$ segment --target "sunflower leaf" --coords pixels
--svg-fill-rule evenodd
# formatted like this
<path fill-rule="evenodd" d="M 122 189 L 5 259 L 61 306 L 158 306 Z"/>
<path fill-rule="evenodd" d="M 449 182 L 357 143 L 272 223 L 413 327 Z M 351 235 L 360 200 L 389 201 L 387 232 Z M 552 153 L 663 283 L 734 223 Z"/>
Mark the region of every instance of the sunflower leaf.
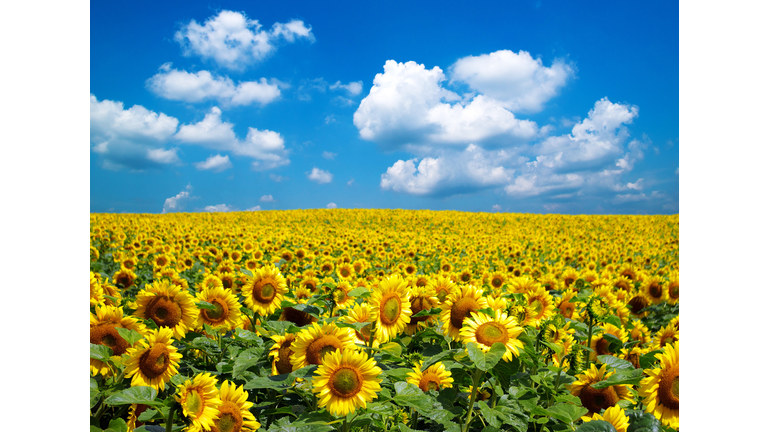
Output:
<path fill-rule="evenodd" d="M 635 368 L 631 362 L 621 359 L 611 355 L 599 355 L 598 359 L 601 363 L 606 364 L 609 368 L 613 368 L 617 370 L 634 370 Z"/>
<path fill-rule="evenodd" d="M 585 423 L 580 426 L 575 432 L 616 432 L 616 430 L 611 423 L 601 420 L 594 420 Z"/>
<path fill-rule="evenodd" d="M 209 302 L 204 301 L 196 302 L 196 306 L 200 309 L 211 310 L 216 310 L 216 306 L 213 304 Z"/>
<path fill-rule="evenodd" d="M 622 325 L 620 320 L 617 316 L 613 315 L 611 315 L 606 318 L 603 320 L 607 323 L 614 325 L 615 327 L 622 328 Z"/>
<path fill-rule="evenodd" d="M 365 294 L 370 294 L 370 290 L 366 287 L 357 287 L 349 292 L 347 295 L 350 297 L 362 297 L 367 295 Z"/>
<path fill-rule="evenodd" d="M 642 355 L 639 359 L 639 364 L 641 368 L 646 369 L 651 367 L 657 360 L 655 356 L 664 352 L 661 350 L 655 350 Z"/>
<path fill-rule="evenodd" d="M 398 358 L 401 356 L 402 352 L 402 348 L 399 343 L 394 342 L 390 342 L 380 346 L 380 349 L 384 352 Z"/>
<path fill-rule="evenodd" d="M 110 358 L 113 354 L 113 352 L 108 346 L 99 344 L 90 344 L 90 358 L 104 362 L 108 362 Z"/>
<path fill-rule="evenodd" d="M 101 395 L 100 391 L 98 389 L 98 384 L 95 379 L 91 378 L 90 379 L 90 408 L 92 409 L 96 404 L 99 400 Z"/>
<path fill-rule="evenodd" d="M 558 403 L 546 410 L 554 417 L 566 423 L 572 423 L 578 420 L 582 416 L 587 414 L 588 409 L 568 403 Z"/>
<path fill-rule="evenodd" d="M 661 423 L 652 414 L 639 411 L 635 411 L 625 410 L 625 414 L 629 419 L 629 426 L 626 432 L 661 432 Z"/>
<path fill-rule="evenodd" d="M 132 346 L 139 340 L 143 339 L 143 337 L 140 333 L 136 331 L 131 329 L 115 327 L 120 336 L 131 346 Z"/>
<path fill-rule="evenodd" d="M 425 411 L 429 411 L 433 408 L 429 397 L 424 394 L 416 385 L 402 381 L 394 383 L 396 394 L 391 400 L 399 405 L 414 408 L 420 412 Z"/>
<path fill-rule="evenodd" d="M 422 310 L 415 314 L 411 316 L 411 318 L 427 316 L 438 315 L 442 312 L 442 308 L 433 308 L 428 310 L 426 309 Z"/>
<path fill-rule="evenodd" d="M 157 392 L 154 388 L 146 386 L 134 386 L 121 391 L 112 395 L 105 400 L 105 404 L 112 405 L 141 404 L 155 406 L 160 405 L 164 402 L 155 400 Z"/>
<path fill-rule="evenodd" d="M 478 405 L 480 409 L 480 412 L 484 419 L 492 426 L 496 428 L 501 427 L 501 422 L 497 415 L 495 411 L 490 408 L 485 401 L 479 401 Z"/>
<path fill-rule="evenodd" d="M 250 277 L 253 277 L 253 275 L 252 271 L 246 268 L 241 268 L 240 271 L 244 274 Z"/>
<path fill-rule="evenodd" d="M 499 342 L 494 343 L 487 353 L 482 351 L 479 347 L 477 343 L 471 342 L 466 345 L 469 357 L 477 368 L 483 371 L 487 371 L 493 368 L 502 358 L 506 351 L 505 345 Z"/>
<path fill-rule="evenodd" d="M 367 322 L 353 323 L 346 323 L 338 321 L 337 320 L 336 325 L 336 326 L 341 327 L 347 327 L 355 329 L 358 332 L 360 332 L 362 328 L 366 327 L 371 325 L 372 324 Z"/>
<path fill-rule="evenodd" d="M 637 385 L 643 377 L 643 369 L 634 369 L 632 370 L 621 370 L 609 377 L 608 379 L 592 384 L 592 388 L 597 389 L 601 389 L 615 385 L 627 385 L 625 384 Z"/>
<path fill-rule="evenodd" d="M 117 418 L 110 421 L 107 429 L 105 429 L 105 432 L 128 432 L 128 427 L 125 421 L 121 418 Z"/>

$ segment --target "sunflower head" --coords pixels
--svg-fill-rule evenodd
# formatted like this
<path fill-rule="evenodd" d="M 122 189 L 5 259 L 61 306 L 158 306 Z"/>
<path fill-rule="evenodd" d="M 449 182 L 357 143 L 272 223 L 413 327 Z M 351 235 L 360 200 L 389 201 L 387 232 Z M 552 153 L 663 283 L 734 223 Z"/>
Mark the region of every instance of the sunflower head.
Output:
<path fill-rule="evenodd" d="M 376 317 L 377 338 L 383 342 L 389 341 L 395 336 L 404 330 L 412 315 L 411 304 L 408 297 L 410 292 L 408 288 L 407 283 L 402 277 L 396 274 L 380 282 L 378 287 L 372 291 L 369 301 L 371 305 L 371 312 Z"/>
<path fill-rule="evenodd" d="M 344 327 L 342 328 L 338 327 L 333 324 L 325 324 L 321 326 L 314 322 L 312 325 L 304 329 L 296 335 L 296 339 L 291 345 L 292 354 L 290 360 L 294 370 L 310 365 L 318 365 L 322 363 L 324 358 L 331 352 L 355 348 L 354 335 L 351 328 Z"/>
<path fill-rule="evenodd" d="M 643 403 L 646 407 L 646 412 L 651 413 L 665 425 L 679 430 L 679 401 L 680 397 L 679 368 L 679 342 L 675 340 L 674 344 L 666 344 L 663 353 L 657 354 L 656 358 L 660 360 L 660 368 L 643 370 L 648 377 L 640 381 L 638 393 L 643 399 Z"/>
<path fill-rule="evenodd" d="M 284 295 L 288 292 L 286 280 L 274 265 L 269 265 L 263 267 L 254 273 L 254 276 L 248 278 L 246 284 L 240 289 L 243 295 L 247 306 L 262 316 L 267 316 L 273 313 L 280 305 Z"/>
<path fill-rule="evenodd" d="M 231 291 L 221 287 L 204 288 L 202 292 L 198 293 L 197 300 L 207 302 L 212 304 L 215 309 L 200 309 L 199 320 L 201 324 L 205 323 L 217 329 L 233 329 L 240 323 L 240 305 L 236 297 Z"/>
<path fill-rule="evenodd" d="M 576 376 L 577 380 L 570 385 L 570 390 L 573 395 L 580 398 L 583 406 L 588 409 L 590 415 L 615 405 L 622 399 L 627 400 L 631 400 L 628 386 L 624 385 L 618 385 L 610 386 L 600 389 L 596 389 L 591 385 L 608 378 L 614 373 L 612 372 L 606 372 L 606 365 L 602 365 L 599 371 L 594 364 L 591 364 L 589 370 Z"/>
<path fill-rule="evenodd" d="M 165 280 L 161 280 L 145 286 L 136 296 L 137 310 L 133 313 L 138 317 L 154 321 L 156 325 L 172 329 L 175 338 L 182 339 L 188 330 L 195 329 L 199 314 L 198 308 L 194 303 L 194 298 L 184 289 Z"/>
<path fill-rule="evenodd" d="M 164 389 L 166 384 L 178 371 L 179 361 L 182 357 L 173 345 L 173 333 L 171 329 L 164 327 L 154 330 L 150 330 L 144 339 L 140 341 L 133 347 L 128 349 L 125 353 L 130 357 L 125 362 L 125 378 L 131 378 L 131 386 L 148 386 L 160 390 Z"/>
<path fill-rule="evenodd" d="M 468 285 L 463 287 L 449 296 L 444 303 L 440 318 L 443 323 L 443 333 L 447 336 L 449 336 L 456 340 L 460 339 L 460 332 L 464 324 L 465 319 L 468 318 L 471 312 L 489 307 L 487 301 L 482 294 L 482 290 L 471 285 Z"/>
<path fill-rule="evenodd" d="M 418 361 L 413 368 L 413 372 L 408 373 L 408 377 L 406 381 L 419 387 L 422 391 L 426 392 L 430 390 L 435 390 L 439 391 L 439 389 L 452 387 L 453 380 L 450 371 L 446 370 L 445 365 L 438 361 L 424 370 L 422 370 L 423 361 Z"/>
<path fill-rule="evenodd" d="M 627 432 L 629 425 L 629 417 L 627 417 L 622 408 L 618 406 L 613 406 L 606 409 L 602 415 L 595 413 L 591 417 L 587 416 L 583 416 L 581 419 L 585 422 L 596 420 L 600 420 L 608 422 L 615 428 L 616 432 Z"/>
<path fill-rule="evenodd" d="M 469 317 L 465 320 L 460 335 L 464 343 L 472 342 L 478 344 L 479 349 L 488 352 L 494 343 L 501 343 L 505 345 L 506 350 L 503 358 L 508 361 L 519 355 L 519 350 L 523 348 L 524 344 L 516 338 L 523 332 L 523 328 L 518 326 L 515 319 L 500 311 L 495 311 L 494 316 L 490 317 L 481 313 L 471 312 Z"/>
<path fill-rule="evenodd" d="M 208 373 L 197 374 L 192 380 L 186 380 L 183 384 L 179 386 L 176 394 L 175 399 L 181 406 L 184 414 L 191 422 L 194 430 L 199 430 L 203 429 L 208 430 L 214 425 L 214 418 L 217 412 L 217 408 L 221 403 L 216 385 L 217 379 Z"/>
<path fill-rule="evenodd" d="M 214 425 L 210 430 L 218 432 L 252 432 L 259 429 L 261 425 L 250 411 L 253 403 L 247 400 L 249 395 L 242 387 L 228 381 L 224 381 L 219 391 L 219 396 L 221 403 L 218 407 L 213 421 Z"/>
<path fill-rule="evenodd" d="M 362 351 L 347 350 L 343 351 L 336 351 L 328 355 L 316 371 L 313 381 L 313 392 L 317 393 L 319 408 L 325 407 L 332 414 L 338 416 L 344 416 L 354 411 L 358 408 L 365 408 L 367 403 L 378 397 L 377 392 L 381 390 L 380 384 L 382 380 L 379 376 L 383 370 L 376 366 L 375 361 Z"/>

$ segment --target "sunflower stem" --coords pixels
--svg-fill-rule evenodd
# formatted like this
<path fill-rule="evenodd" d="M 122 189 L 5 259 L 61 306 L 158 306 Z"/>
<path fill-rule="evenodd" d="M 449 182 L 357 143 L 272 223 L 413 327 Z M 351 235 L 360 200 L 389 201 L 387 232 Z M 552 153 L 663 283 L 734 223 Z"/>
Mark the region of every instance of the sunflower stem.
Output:
<path fill-rule="evenodd" d="M 474 404 L 478 391 L 479 383 L 484 372 L 478 368 L 473 376 L 473 385 L 469 403 L 467 417 L 464 428 L 463 427 L 462 432 L 467 432 L 472 419 Z"/>
<path fill-rule="evenodd" d="M 591 316 L 589 316 L 588 338 L 588 343 L 587 348 L 591 348 L 592 337 L 593 331 L 593 324 L 594 326 L 593 320 Z M 588 370 L 591 363 L 591 353 L 588 353 L 587 362 L 587 368 Z"/>
<path fill-rule="evenodd" d="M 173 423 L 174 419 L 175 411 L 177 407 L 177 404 L 175 400 L 173 400 L 169 408 L 168 415 L 166 422 L 165 431 L 168 432 L 172 432 L 173 428 Z"/>

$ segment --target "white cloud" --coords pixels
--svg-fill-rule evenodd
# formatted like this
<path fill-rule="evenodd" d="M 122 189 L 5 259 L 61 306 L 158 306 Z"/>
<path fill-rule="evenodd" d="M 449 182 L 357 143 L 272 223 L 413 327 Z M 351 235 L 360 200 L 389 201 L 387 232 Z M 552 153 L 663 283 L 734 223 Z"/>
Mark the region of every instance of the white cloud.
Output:
<path fill-rule="evenodd" d="M 271 194 L 269 195 L 264 195 L 260 198 L 260 202 L 275 202 L 275 200 Z"/>
<path fill-rule="evenodd" d="M 258 205 L 253 207 L 252 207 L 246 210 L 247 211 L 258 211 L 262 210 L 260 206 Z"/>
<path fill-rule="evenodd" d="M 480 144 L 484 141 L 527 140 L 539 135 L 539 128 L 534 122 L 518 119 L 499 102 L 481 95 L 463 101 L 461 96 L 442 87 L 445 77 L 439 66 L 427 71 L 424 65 L 413 62 L 399 63 L 389 59 L 385 64 L 383 74 L 377 74 L 369 94 L 363 99 L 354 115 L 354 123 L 363 139 L 374 141 L 394 148 L 408 144 L 442 144 L 466 146 L 470 141 Z"/>
<path fill-rule="evenodd" d="M 515 112 L 537 112 L 542 110 L 544 103 L 556 95 L 574 73 L 573 67 L 558 59 L 549 67 L 545 67 L 540 59 L 535 59 L 527 52 L 522 50 L 517 54 L 509 50 L 500 50 L 492 53 L 461 58 L 449 68 L 452 81 L 462 81 L 467 83 L 471 88 L 498 102 L 505 108 Z"/>
<path fill-rule="evenodd" d="M 221 172 L 231 168 L 233 166 L 229 159 L 229 155 L 221 156 L 220 154 L 209 156 L 205 161 L 194 163 L 195 167 L 199 170 L 209 170 L 215 172 Z"/>
<path fill-rule="evenodd" d="M 635 190 L 639 190 L 638 191 L 643 189 L 643 178 L 639 178 L 635 183 L 627 183 L 627 188 Z"/>
<path fill-rule="evenodd" d="M 159 96 L 168 99 L 194 103 L 209 100 L 215 100 L 224 105 L 231 106 L 251 105 L 257 103 L 265 105 L 279 98 L 281 93 L 277 83 L 268 83 L 265 77 L 257 81 L 239 82 L 236 86 L 231 78 L 214 75 L 205 70 L 194 73 L 169 68 L 171 63 L 166 63 L 160 68 L 160 72 L 146 81 L 147 88 Z"/>
<path fill-rule="evenodd" d="M 331 202 L 325 206 L 329 209 L 336 209 L 337 207 L 337 205 L 335 203 Z"/>
<path fill-rule="evenodd" d="M 175 136 L 176 140 L 184 143 L 198 145 L 215 150 L 230 151 L 237 155 L 249 157 L 256 160 L 252 163 L 252 168 L 256 170 L 266 170 L 289 164 L 288 153 L 284 146 L 284 140 L 279 133 L 267 130 L 262 131 L 249 127 L 246 139 L 242 141 L 238 139 L 233 129 L 233 124 L 221 121 L 221 110 L 217 107 L 213 107 L 209 113 L 198 123 L 181 126 Z"/>
<path fill-rule="evenodd" d="M 314 42 L 314 36 L 311 31 L 311 27 L 307 26 L 301 20 L 293 20 L 287 23 L 275 23 L 271 30 L 262 30 L 262 25 L 256 20 L 251 20 L 243 13 L 224 10 L 214 17 L 209 17 L 202 25 L 192 20 L 175 33 L 174 39 L 182 46 L 185 55 L 196 55 L 216 62 L 219 66 L 232 70 L 243 70 L 246 66 L 263 59 L 276 49 L 276 43 L 282 39 L 288 42 L 293 42 L 299 38 L 304 38 Z"/>
<path fill-rule="evenodd" d="M 157 164 L 178 163 L 176 149 L 166 150 L 161 148 L 176 131 L 178 120 L 174 117 L 148 110 L 139 104 L 125 110 L 122 102 L 107 100 L 100 101 L 91 93 L 90 98 L 90 140 L 93 151 L 101 156 L 105 167 L 113 169 L 129 168 L 140 169 Z"/>
<path fill-rule="evenodd" d="M 496 204 L 492 206 L 492 211 L 495 212 L 499 212 L 503 209 L 502 208 L 500 205 Z"/>
<path fill-rule="evenodd" d="M 679 167 L 675 170 L 675 175 L 676 173 L 679 177 Z"/>
<path fill-rule="evenodd" d="M 351 186 L 355 181 L 354 177 L 353 179 L 352 177 L 347 183 L 348 186 Z"/>
<path fill-rule="evenodd" d="M 224 204 L 219 204 L 215 205 L 210 205 L 205 207 L 203 211 L 210 212 L 226 212 L 235 211 L 236 209 L 235 207 Z"/>
<path fill-rule="evenodd" d="M 336 153 L 328 152 L 329 151 L 325 151 L 321 154 L 324 159 L 333 160 L 337 155 Z"/>
<path fill-rule="evenodd" d="M 325 117 L 325 124 L 329 124 L 337 121 L 336 120 L 334 116 L 335 115 L 329 115 Z"/>
<path fill-rule="evenodd" d="M 496 151 L 486 151 L 475 145 L 470 145 L 462 152 L 447 151 L 437 158 L 425 157 L 418 163 L 418 158 L 407 160 L 399 160 L 382 175 L 380 185 L 383 190 L 391 190 L 416 195 L 450 195 L 460 193 L 467 193 L 486 188 L 502 186 L 512 180 L 514 170 L 506 168 L 501 164 L 512 160 L 512 156 L 504 150 Z"/>
<path fill-rule="evenodd" d="M 269 176 L 272 181 L 277 182 L 279 183 L 283 181 L 286 181 L 290 178 L 274 174 L 270 174 Z"/>
<path fill-rule="evenodd" d="M 163 214 L 174 211 L 179 211 L 183 210 L 186 204 L 189 200 L 195 198 L 190 196 L 190 192 L 192 191 L 192 186 L 188 184 L 185 189 L 174 196 L 166 199 L 163 206 L 162 212 Z"/>
<path fill-rule="evenodd" d="M 313 167 L 312 171 L 307 175 L 310 180 L 320 184 L 331 183 L 333 176 L 330 172 L 326 171 Z"/>
<path fill-rule="evenodd" d="M 347 91 L 351 96 L 355 96 L 359 95 L 362 91 L 362 81 L 351 82 L 347 84 L 342 84 L 338 81 L 330 86 L 330 89 L 334 90 L 338 89 L 342 89 Z"/>

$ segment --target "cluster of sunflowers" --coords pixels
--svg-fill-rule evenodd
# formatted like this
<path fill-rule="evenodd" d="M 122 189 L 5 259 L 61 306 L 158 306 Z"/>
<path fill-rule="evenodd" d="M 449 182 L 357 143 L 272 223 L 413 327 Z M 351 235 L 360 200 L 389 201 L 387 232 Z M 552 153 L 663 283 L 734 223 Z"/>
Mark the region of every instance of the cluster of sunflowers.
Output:
<path fill-rule="evenodd" d="M 156 430 L 160 425 L 192 431 L 327 430 L 489 430 L 626 430 L 645 427 L 679 431 L 679 275 L 678 216 L 572 216 L 378 210 L 298 210 L 294 211 L 151 215 L 91 215 L 90 329 L 91 430 Z"/>

